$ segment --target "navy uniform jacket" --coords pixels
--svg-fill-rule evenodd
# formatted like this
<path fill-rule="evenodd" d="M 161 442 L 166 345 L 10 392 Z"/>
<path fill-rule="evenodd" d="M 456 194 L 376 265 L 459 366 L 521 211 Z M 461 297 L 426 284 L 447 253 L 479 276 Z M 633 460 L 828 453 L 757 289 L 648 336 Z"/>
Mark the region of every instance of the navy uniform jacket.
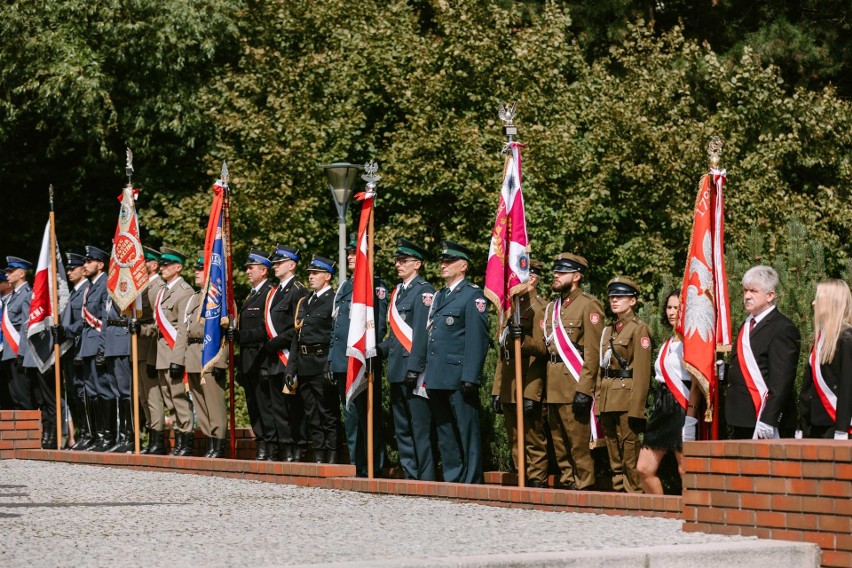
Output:
<path fill-rule="evenodd" d="M 25 356 L 27 351 L 27 333 L 32 290 L 31 286 L 26 282 L 5 298 L 5 306 L 8 310 L 8 314 L 13 326 L 17 329 L 20 335 L 18 356 Z M 4 337 L 4 348 L 2 352 L 2 361 L 16 359 L 16 356 L 8 344 L 8 339 Z"/>
<path fill-rule="evenodd" d="M 800 411 L 807 424 L 821 426 L 834 426 L 834 431 L 849 431 L 852 415 L 852 329 L 847 328 L 842 331 L 838 337 L 836 351 L 834 357 L 830 363 L 820 365 L 823 378 L 837 399 L 836 415 L 835 420 L 831 419 L 815 387 L 809 357 L 805 370 L 800 398 Z M 829 429 L 829 435 L 834 433 Z"/>
<path fill-rule="evenodd" d="M 85 306 L 92 315 L 101 320 L 104 327 L 106 324 L 104 310 L 107 293 L 106 285 L 107 277 L 106 273 L 102 273 L 98 277 L 96 281 L 91 283 L 85 295 Z M 103 353 L 103 336 L 101 332 L 84 322 L 83 327 L 79 357 L 93 357 L 97 355 L 99 351 Z"/>
<path fill-rule="evenodd" d="M 387 378 L 389 383 L 399 383 L 403 382 L 408 371 L 422 372 L 426 366 L 427 342 L 427 334 L 426 329 L 430 307 L 432 303 L 435 291 L 433 286 L 417 274 L 404 291 L 401 283 L 397 286 L 396 305 L 400 316 L 412 329 L 412 348 L 411 353 L 407 352 L 391 330 L 387 338 L 381 345 L 382 351 L 387 354 L 388 360 Z"/>
<path fill-rule="evenodd" d="M 750 342 L 755 359 L 768 388 L 768 394 L 760 420 L 769 426 L 780 427 L 782 421 L 789 423 L 795 410 L 794 387 L 800 347 L 800 333 L 791 320 L 775 308 L 760 321 L 750 332 Z M 729 425 L 747 428 L 754 427 L 757 419 L 753 402 L 742 372 L 735 347 L 727 376 L 728 380 L 725 403 L 725 417 Z"/>
<path fill-rule="evenodd" d="M 351 305 L 353 286 L 351 278 L 343 282 L 334 297 L 333 312 L 334 321 L 329 349 L 332 373 L 347 373 L 348 359 L 346 354 L 350 322 Z M 386 283 L 378 276 L 374 276 L 374 313 L 377 344 L 384 337 L 387 330 L 388 291 Z"/>
<path fill-rule="evenodd" d="M 270 318 L 275 329 L 278 334 L 274 339 L 268 339 L 265 348 L 269 353 L 268 366 L 268 375 L 285 373 L 285 367 L 276 353 L 283 349 L 289 349 L 295 336 L 294 327 L 296 306 L 300 299 L 308 295 L 309 291 L 294 276 L 282 290 L 280 285 L 270 289 L 268 293 L 273 295 L 270 313 Z"/>
<path fill-rule="evenodd" d="M 131 353 L 131 336 L 126 326 L 126 318 L 118 311 L 117 307 L 107 293 L 106 304 L 104 310 L 105 317 L 103 330 L 104 352 L 104 356 L 120 356 L 129 357 Z M 124 322 L 121 326 L 109 325 L 110 320 L 115 322 L 120 321 Z"/>
<path fill-rule="evenodd" d="M 328 348 L 332 323 L 332 309 L 334 297 L 334 290 L 329 288 L 309 305 L 310 294 L 300 302 L 296 317 L 296 323 L 300 328 L 296 330 L 291 344 L 289 361 L 287 366 L 286 373 L 293 376 L 308 376 L 319 375 L 325 372 L 328 359 Z M 310 353 L 302 353 L 300 347 L 307 347 Z"/>
<path fill-rule="evenodd" d="M 243 373 L 257 373 L 262 369 L 267 369 L 268 353 L 262 349 L 267 339 L 267 334 L 264 321 L 264 310 L 266 297 L 272 286 L 268 279 L 263 284 L 255 295 L 250 294 L 240 310 L 239 317 L 240 370 Z"/>
<path fill-rule="evenodd" d="M 66 337 L 74 341 L 74 348 L 68 352 L 76 358 L 78 354 L 81 342 L 81 336 L 83 328 L 82 309 L 84 295 L 90 284 L 87 279 L 83 279 L 79 288 L 71 288 L 69 296 L 69 300 L 65 311 L 62 315 L 62 325 Z"/>
<path fill-rule="evenodd" d="M 448 288 L 443 288 L 435 294 L 430 312 L 428 325 L 429 333 L 426 368 L 426 389 L 443 389 L 450 390 L 459 389 L 462 382 L 480 384 L 483 366 L 489 342 L 488 329 L 487 302 L 481 289 L 463 278 L 447 298 L 446 293 Z"/>

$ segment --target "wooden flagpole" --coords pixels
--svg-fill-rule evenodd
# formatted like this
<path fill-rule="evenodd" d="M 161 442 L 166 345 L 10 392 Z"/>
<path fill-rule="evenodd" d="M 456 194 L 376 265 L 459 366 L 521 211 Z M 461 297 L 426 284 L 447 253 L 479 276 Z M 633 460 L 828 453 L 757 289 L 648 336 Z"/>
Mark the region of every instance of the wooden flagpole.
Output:
<path fill-rule="evenodd" d="M 372 357 L 367 362 L 367 467 L 368 479 L 374 479 L 374 406 L 373 402 L 374 392 L 374 374 L 372 366 Z M 368 262 L 370 285 L 370 291 L 373 292 L 374 286 L 374 214 L 377 195 L 374 195 L 369 218 L 367 234 L 368 240 Z M 366 192 L 375 192 L 375 186 L 381 177 L 377 175 L 378 165 L 374 162 L 370 162 L 365 165 L 365 173 L 362 177 L 367 183 Z M 375 305 L 374 308 L 374 321 L 375 319 Z"/>
<path fill-rule="evenodd" d="M 517 430 L 517 451 L 518 487 L 525 488 L 525 438 L 523 404 L 523 374 L 521 354 L 521 338 L 514 338 L 515 401 Z M 514 324 L 520 325 L 520 301 L 516 294 L 513 298 L 514 307 L 512 316 Z"/>
<path fill-rule="evenodd" d="M 132 390 L 131 415 L 133 419 L 134 437 L 134 454 L 140 455 L 140 432 L 139 399 L 139 381 L 138 366 L 137 362 L 138 358 L 138 353 L 137 332 L 135 324 L 131 336 L 131 361 L 133 361 L 132 368 Z M 136 320 L 135 305 L 135 300 L 126 310 L 126 317 L 130 320 Z"/>
<path fill-rule="evenodd" d="M 54 191 L 51 183 L 49 187 L 49 194 L 50 210 L 49 214 L 50 228 L 50 254 L 52 271 L 51 290 L 51 305 L 53 325 L 58 325 L 59 321 L 58 294 L 58 283 L 56 249 L 55 219 L 54 204 Z M 62 427 L 63 421 L 61 417 L 62 413 L 61 398 L 61 350 L 58 338 L 54 335 L 54 358 L 55 392 L 57 444 L 57 450 L 62 450 Z"/>
<path fill-rule="evenodd" d="M 225 254 L 225 260 L 227 300 L 226 305 L 222 306 L 229 314 L 229 328 L 233 330 L 236 326 L 236 313 L 230 314 L 230 307 L 234 299 L 231 240 L 231 228 L 229 202 L 230 195 L 229 178 L 229 172 L 226 162 L 223 162 L 220 175 L 223 184 L 224 196 L 222 216 L 223 214 L 224 235 L 225 241 L 223 249 Z M 229 459 L 236 459 L 235 387 L 234 352 L 234 343 L 232 334 L 228 340 L 229 404 Z"/>

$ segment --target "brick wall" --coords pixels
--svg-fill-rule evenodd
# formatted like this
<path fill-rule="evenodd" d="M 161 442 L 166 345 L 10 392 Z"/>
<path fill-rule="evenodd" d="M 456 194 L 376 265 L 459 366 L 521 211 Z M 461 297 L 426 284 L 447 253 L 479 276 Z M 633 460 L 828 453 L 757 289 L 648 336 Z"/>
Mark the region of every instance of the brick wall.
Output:
<path fill-rule="evenodd" d="M 41 413 L 37 411 L 0 411 L 0 459 L 6 459 L 14 457 L 16 450 L 27 449 L 36 449 L 41 447 Z"/>
<path fill-rule="evenodd" d="M 767 538 L 817 543 L 823 551 L 822 563 L 826 566 L 852 566 L 852 442 L 836 442 L 832 440 L 787 440 L 779 441 L 742 441 L 700 442 L 686 444 L 684 464 L 683 530 L 693 532 L 748 535 Z"/>

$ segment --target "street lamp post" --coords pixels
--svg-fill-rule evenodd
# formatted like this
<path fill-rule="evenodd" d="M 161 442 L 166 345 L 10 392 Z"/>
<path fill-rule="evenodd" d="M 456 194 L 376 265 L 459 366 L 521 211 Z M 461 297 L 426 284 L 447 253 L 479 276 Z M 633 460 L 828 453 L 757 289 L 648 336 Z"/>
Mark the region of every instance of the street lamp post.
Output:
<path fill-rule="evenodd" d="M 355 164 L 337 162 L 320 166 L 320 169 L 324 170 L 327 180 L 339 217 L 339 242 L 338 285 L 342 284 L 346 278 L 346 229 L 345 216 L 353 190 L 353 186 L 360 170 L 363 170 L 363 166 Z"/>

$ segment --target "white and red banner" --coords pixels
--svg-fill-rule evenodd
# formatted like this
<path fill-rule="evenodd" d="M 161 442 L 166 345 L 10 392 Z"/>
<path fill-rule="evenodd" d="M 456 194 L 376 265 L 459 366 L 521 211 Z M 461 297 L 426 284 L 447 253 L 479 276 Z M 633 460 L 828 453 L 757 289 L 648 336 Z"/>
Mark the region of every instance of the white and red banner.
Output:
<path fill-rule="evenodd" d="M 712 417 L 714 396 L 718 387 L 715 371 L 716 351 L 730 349 L 731 341 L 730 306 L 724 257 L 724 213 L 723 190 L 726 180 L 726 171 L 713 169 L 701 178 L 694 211 L 694 221 L 681 293 L 681 307 L 676 328 L 683 338 L 684 365 L 688 372 L 695 377 L 708 401 L 708 419 Z"/>
<path fill-rule="evenodd" d="M 51 230 L 49 221 L 44 233 L 34 280 L 28 323 L 27 336 L 31 352 L 40 373 L 44 373 L 53 365 L 54 348 L 53 337 L 49 330 L 60 321 L 60 314 L 64 311 L 68 303 L 70 294 L 63 263 L 58 248 L 54 252 L 56 256 L 57 275 L 53 274 L 51 251 L 50 252 Z M 53 314 L 53 282 L 57 283 L 58 314 Z M 70 340 L 64 342 L 60 350 L 63 354 L 73 344 Z"/>
<path fill-rule="evenodd" d="M 140 231 L 134 202 L 138 191 L 127 185 L 119 199 L 121 205 L 119 217 L 114 236 L 108 271 L 107 289 L 119 312 L 126 310 L 147 286 L 149 280 L 146 267 L 143 248 L 140 239 Z"/>
<path fill-rule="evenodd" d="M 376 356 L 373 273 L 370 263 L 368 247 L 368 228 L 374 205 L 375 193 L 369 185 L 367 191 L 356 196 L 356 199 L 363 201 L 357 238 L 356 258 L 353 274 L 353 290 L 351 304 L 349 333 L 347 343 L 347 353 L 348 359 L 346 393 L 346 405 L 367 387 L 365 376 L 367 359 Z"/>
<path fill-rule="evenodd" d="M 827 413 L 834 423 L 837 419 L 837 397 L 828 385 L 822 374 L 820 359 L 820 355 L 824 342 L 824 337 L 818 331 L 816 340 L 810 356 L 810 361 L 812 372 L 812 379 L 819 397 Z M 846 425 L 848 434 L 852 434 L 852 424 Z"/>
<path fill-rule="evenodd" d="M 521 159 L 520 148 L 525 146 L 517 142 L 508 143 L 510 151 L 505 163 L 499 202 L 494 227 L 492 233 L 486 270 L 484 292 L 485 296 L 497 306 L 501 324 L 498 329 L 502 329 L 511 310 L 513 296 L 527 291 L 529 278 L 529 244 L 526 227 L 521 175 Z"/>

